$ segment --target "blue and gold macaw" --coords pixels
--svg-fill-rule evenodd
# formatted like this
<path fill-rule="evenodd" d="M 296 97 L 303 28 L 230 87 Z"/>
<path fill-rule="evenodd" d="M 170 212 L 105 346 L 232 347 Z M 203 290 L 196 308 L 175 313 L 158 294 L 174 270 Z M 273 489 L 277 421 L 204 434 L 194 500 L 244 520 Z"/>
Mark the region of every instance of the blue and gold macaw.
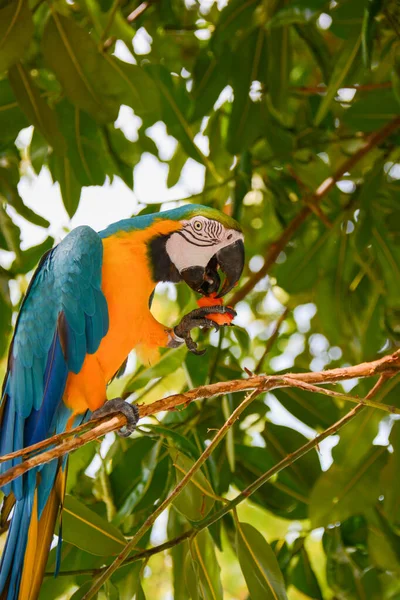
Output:
<path fill-rule="evenodd" d="M 10 350 L 0 409 L 0 454 L 5 455 L 76 426 L 89 416 L 118 411 L 127 415 L 127 424 L 121 434 L 129 435 L 137 423 L 137 409 L 119 399 L 105 402 L 107 385 L 133 348 L 146 351 L 161 347 L 176 347 L 185 342 L 192 351 L 197 351 L 189 332 L 195 327 L 211 326 L 206 313 L 228 312 L 232 309 L 221 306 L 196 309 L 184 317 L 177 327 L 171 329 L 158 322 L 150 311 L 152 294 L 158 281 L 184 281 L 194 290 L 204 295 L 225 295 L 238 281 L 244 266 L 243 236 L 237 222 L 217 210 L 199 205 L 186 205 L 166 212 L 123 220 L 98 233 L 87 226 L 77 227 L 59 244 L 43 256 L 31 282 L 19 313 Z M 66 474 L 65 460 L 54 460 L 25 474 L 4 487 L 3 520 L 9 518 L 9 532 L 0 565 L 0 600 L 35 600 L 38 596 L 58 514 L 63 500 Z M 3 472 L 21 459 L 16 459 L 0 465 Z M 222 285 L 218 270 L 225 275 Z"/>

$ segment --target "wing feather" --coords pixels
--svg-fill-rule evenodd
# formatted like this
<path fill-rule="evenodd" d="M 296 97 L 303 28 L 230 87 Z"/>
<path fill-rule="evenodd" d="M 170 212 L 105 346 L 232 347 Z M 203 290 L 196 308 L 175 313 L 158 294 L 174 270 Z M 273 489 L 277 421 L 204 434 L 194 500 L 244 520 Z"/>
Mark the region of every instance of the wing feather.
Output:
<path fill-rule="evenodd" d="M 106 300 L 101 290 L 102 242 L 98 234 L 89 227 L 77 227 L 57 246 L 45 255 L 33 277 L 19 314 L 9 356 L 8 369 L 4 386 L 1 424 L 0 429 L 0 447 L 2 453 L 8 453 L 46 438 L 57 429 L 57 414 L 66 412 L 62 407 L 62 398 L 69 370 L 78 373 L 81 368 L 87 353 L 95 352 L 108 329 L 108 312 Z M 22 478 L 10 486 L 18 499 L 22 492 Z M 49 479 L 42 485 L 47 490 L 55 475 L 49 471 Z M 11 465 L 2 463 L 0 473 Z"/>

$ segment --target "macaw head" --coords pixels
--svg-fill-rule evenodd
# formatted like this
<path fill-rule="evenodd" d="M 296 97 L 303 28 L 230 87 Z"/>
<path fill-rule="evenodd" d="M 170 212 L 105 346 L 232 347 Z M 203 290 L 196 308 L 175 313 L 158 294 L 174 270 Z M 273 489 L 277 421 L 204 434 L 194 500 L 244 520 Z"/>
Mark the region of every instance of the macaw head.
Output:
<path fill-rule="evenodd" d="M 234 219 L 215 209 L 200 205 L 187 205 L 159 214 L 164 218 L 178 222 L 180 227 L 162 239 L 154 240 L 152 251 L 153 264 L 158 264 L 158 273 L 157 280 L 179 281 L 183 280 L 195 291 L 207 296 L 213 293 L 217 293 L 217 297 L 222 297 L 236 285 L 242 273 L 244 265 L 244 238 L 239 225 Z M 224 276 L 221 287 L 220 272 Z"/>

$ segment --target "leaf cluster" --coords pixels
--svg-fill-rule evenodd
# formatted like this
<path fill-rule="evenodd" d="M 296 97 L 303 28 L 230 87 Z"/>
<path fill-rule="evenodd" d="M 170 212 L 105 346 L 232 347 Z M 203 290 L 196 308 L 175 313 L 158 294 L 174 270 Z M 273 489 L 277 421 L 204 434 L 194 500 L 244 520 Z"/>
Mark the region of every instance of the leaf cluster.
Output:
<path fill-rule="evenodd" d="M 168 167 L 167 185 L 172 188 L 194 161 L 203 167 L 205 185 L 194 201 L 230 210 L 245 230 L 247 261 L 244 283 L 261 268 L 268 249 L 290 229 L 290 233 L 270 271 L 237 306 L 241 326 L 210 337 L 208 353 L 199 359 L 182 349 L 167 351 L 151 369 L 139 364 L 111 384 L 110 396 L 124 394 L 139 402 L 150 402 L 166 394 L 213 382 L 240 378 L 246 369 L 271 373 L 336 367 L 371 360 L 399 343 L 400 217 L 399 133 L 396 128 L 354 162 L 350 171 L 336 179 L 339 166 L 359 153 L 371 136 L 398 117 L 400 96 L 399 61 L 400 14 L 396 0 L 231 0 L 222 7 L 216 2 L 161 0 L 141 3 L 131 0 L 0 0 L 0 356 L 6 355 L 16 304 L 10 293 L 22 287 L 43 252 L 53 245 L 48 220 L 22 199 L 19 184 L 46 171 L 59 186 L 65 208 L 72 218 L 79 205 L 82 188 L 120 179 L 135 192 L 134 170 L 147 152 Z M 292 598 L 394 599 L 400 596 L 399 423 L 368 407 L 323 448 L 314 450 L 267 482 L 235 512 L 195 534 L 201 523 L 273 465 L 340 418 L 347 411 L 343 401 L 294 388 L 258 396 L 169 509 L 167 516 L 141 539 L 139 551 L 194 530 L 192 536 L 164 551 L 124 565 L 106 583 L 99 598 L 162 598 L 169 591 L 175 599 Z M 64 514 L 61 576 L 45 580 L 40 599 L 83 598 L 98 570 L 108 565 L 185 474 L 242 399 L 237 394 L 195 403 L 145 423 L 130 440 L 108 437 L 101 448 L 90 443 L 71 456 Z M 178 285 L 176 301 L 167 292 L 156 294 L 153 311 L 169 325 L 195 305 L 190 291 Z M 35 247 L 21 250 L 21 220 L 42 229 L 44 242 Z M 173 156 L 166 158 L 150 129 L 161 122 L 175 141 Z M 122 105 L 130 107 L 139 123 L 137 134 L 124 134 L 116 123 Z M 377 399 L 399 407 L 399 379 L 391 379 Z M 355 381 L 350 394 L 365 398 L 372 382 Z M 323 182 L 335 181 L 328 194 L 316 194 Z M 56 550 L 51 551 L 47 572 L 55 568 Z M 29 128 L 28 144 L 22 143 L 20 132 Z M 144 213 L 160 209 L 159 205 L 140 207 Z M 311 210 L 306 219 L 298 218 L 306 206 Z"/>

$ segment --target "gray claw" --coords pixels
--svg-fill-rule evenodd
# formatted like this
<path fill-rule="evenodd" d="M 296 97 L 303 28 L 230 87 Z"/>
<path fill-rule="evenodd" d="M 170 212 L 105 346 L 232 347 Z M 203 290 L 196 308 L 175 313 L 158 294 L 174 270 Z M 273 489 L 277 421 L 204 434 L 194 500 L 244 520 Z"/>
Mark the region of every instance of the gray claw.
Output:
<path fill-rule="evenodd" d="M 206 329 L 210 329 L 214 328 L 217 332 L 221 326 L 211 319 L 207 319 L 206 315 L 214 313 L 224 314 L 228 312 L 232 317 L 236 316 L 236 312 L 232 308 L 220 305 L 197 308 L 183 317 L 180 323 L 173 329 L 176 336 L 184 340 L 188 349 L 194 354 L 201 355 L 205 353 L 205 350 L 199 351 L 196 344 L 191 337 L 190 333 L 192 329 L 199 327 Z"/>
<path fill-rule="evenodd" d="M 127 418 L 127 424 L 117 432 L 120 437 L 127 437 L 131 435 L 135 429 L 139 418 L 139 414 L 138 407 L 125 401 L 121 398 L 117 398 L 106 401 L 102 407 L 94 411 L 91 416 L 91 420 L 99 417 L 121 413 Z"/>

